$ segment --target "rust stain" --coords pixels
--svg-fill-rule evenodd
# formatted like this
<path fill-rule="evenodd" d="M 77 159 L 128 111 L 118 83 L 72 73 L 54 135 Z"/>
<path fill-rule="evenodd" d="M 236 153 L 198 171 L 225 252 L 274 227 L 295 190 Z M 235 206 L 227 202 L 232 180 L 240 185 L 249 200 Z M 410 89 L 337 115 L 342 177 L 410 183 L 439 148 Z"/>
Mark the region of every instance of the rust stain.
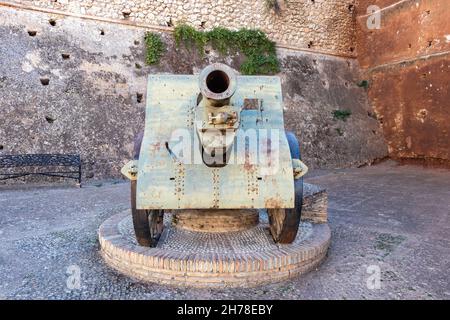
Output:
<path fill-rule="evenodd" d="M 361 13 L 357 18 L 356 38 L 357 42 L 358 59 L 362 68 L 371 67 L 396 61 L 414 59 L 418 56 L 433 54 L 450 50 L 450 43 L 445 40 L 448 33 L 448 14 L 450 7 L 450 2 L 446 0 L 420 1 L 405 1 L 389 0 L 375 1 L 380 8 L 384 8 L 382 16 L 381 28 L 375 30 L 367 28 L 367 19 L 366 8 L 374 2 L 373 0 L 363 0 L 358 5 L 357 11 Z M 387 8 L 395 2 L 400 4 Z"/>
<path fill-rule="evenodd" d="M 446 56 L 422 61 L 417 61 L 409 66 L 384 68 L 371 74 L 369 93 L 369 97 L 372 101 L 376 113 L 380 115 L 377 120 L 382 119 L 383 132 L 388 144 L 389 155 L 394 158 L 425 158 L 450 160 L 450 132 L 449 127 L 450 113 L 449 109 L 450 93 L 448 82 L 448 72 L 450 68 L 450 56 Z"/>
<path fill-rule="evenodd" d="M 150 150 L 154 152 L 155 151 L 160 151 L 161 147 L 161 142 L 157 142 L 157 143 L 150 144 Z"/>
<path fill-rule="evenodd" d="M 244 98 L 243 110 L 258 110 L 259 108 L 259 99 Z"/>
<path fill-rule="evenodd" d="M 283 201 L 279 198 L 275 197 L 271 197 L 271 198 L 266 199 L 265 204 L 265 208 L 281 208 L 283 203 Z"/>

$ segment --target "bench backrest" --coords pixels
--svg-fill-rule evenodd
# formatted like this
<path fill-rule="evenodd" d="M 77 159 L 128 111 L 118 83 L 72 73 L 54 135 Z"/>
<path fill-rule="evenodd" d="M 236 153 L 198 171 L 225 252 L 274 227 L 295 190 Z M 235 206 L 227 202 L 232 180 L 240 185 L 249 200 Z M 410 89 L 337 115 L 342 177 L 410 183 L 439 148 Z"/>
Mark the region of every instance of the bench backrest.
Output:
<path fill-rule="evenodd" d="M 22 155 L 0 155 L 0 168 L 18 167 L 25 166 L 80 166 L 81 162 L 80 155 L 72 154 L 24 154 Z"/>

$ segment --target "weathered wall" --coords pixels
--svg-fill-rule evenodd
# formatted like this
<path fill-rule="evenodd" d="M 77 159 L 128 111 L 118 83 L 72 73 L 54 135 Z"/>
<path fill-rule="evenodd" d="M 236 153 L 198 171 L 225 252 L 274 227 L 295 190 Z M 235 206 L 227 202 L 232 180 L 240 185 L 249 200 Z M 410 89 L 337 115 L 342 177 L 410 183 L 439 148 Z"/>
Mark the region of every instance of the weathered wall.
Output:
<path fill-rule="evenodd" d="M 388 143 L 390 156 L 395 158 L 416 159 L 427 162 L 450 164 L 450 23 L 450 0 L 408 0 L 402 1 L 386 0 L 378 1 L 360 0 L 357 7 L 358 20 L 357 41 L 358 61 L 366 70 L 366 75 L 370 82 L 369 98 L 382 124 L 384 133 Z M 369 30 L 366 26 L 367 17 L 366 12 L 367 5 L 377 4 L 381 9 L 381 28 Z"/>
<path fill-rule="evenodd" d="M 346 55 L 354 55 L 354 0 L 278 0 L 280 7 L 280 14 L 275 14 L 273 10 L 267 10 L 264 0 L 160 0 L 156 1 L 138 0 L 129 1 L 123 0 L 44 0 L 40 1 L 26 0 L 16 0 L 12 2 L 44 8 L 55 9 L 73 13 L 134 22 L 169 27 L 184 21 L 198 28 L 210 29 L 216 26 L 221 26 L 231 28 L 259 28 L 268 34 L 270 38 L 279 44 Z"/>
<path fill-rule="evenodd" d="M 167 46 L 167 50 L 158 66 L 145 66 L 143 39 L 146 29 L 109 23 L 0 7 L 0 152 L 6 154 L 68 152 L 81 153 L 84 175 L 91 178 L 119 177 L 119 168 L 131 157 L 133 136 L 143 128 L 147 74 L 156 72 L 179 73 L 194 73 L 211 62 L 225 62 L 237 68 L 241 60 L 240 55 L 221 59 L 212 51 L 203 58 L 194 52 L 176 48 L 171 33 L 162 33 Z M 281 74 L 287 127 L 297 133 L 301 140 L 304 159 L 311 167 L 343 167 L 363 164 L 386 155 L 386 148 L 378 125 L 368 104 L 365 90 L 356 85 L 360 79 L 356 60 L 279 49 L 279 56 L 282 67 Z M 332 112 L 338 109 L 349 109 L 353 114 L 345 121 L 334 119 Z M 49 80 L 48 86 L 41 83 L 43 77 Z M 54 27 L 49 23 L 50 19 L 56 20 Z"/>

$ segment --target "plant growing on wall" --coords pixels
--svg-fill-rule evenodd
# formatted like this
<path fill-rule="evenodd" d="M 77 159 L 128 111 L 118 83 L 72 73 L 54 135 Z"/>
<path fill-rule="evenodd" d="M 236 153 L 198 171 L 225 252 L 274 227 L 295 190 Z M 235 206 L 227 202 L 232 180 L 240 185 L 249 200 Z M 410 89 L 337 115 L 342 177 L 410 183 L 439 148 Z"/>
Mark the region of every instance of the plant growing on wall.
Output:
<path fill-rule="evenodd" d="M 145 40 L 146 50 L 146 63 L 150 65 L 159 63 L 160 58 L 165 50 L 165 46 L 159 34 L 154 33 L 150 32 L 146 32 L 144 39 Z"/>
<path fill-rule="evenodd" d="M 346 121 L 348 117 L 352 114 L 351 110 L 335 110 L 334 109 L 333 114 L 334 119 L 339 120 Z"/>
<path fill-rule="evenodd" d="M 242 53 L 247 59 L 240 65 L 240 71 L 244 74 L 250 75 L 261 74 L 273 74 L 279 71 L 279 63 L 276 54 L 275 43 L 267 38 L 266 34 L 260 30 L 254 29 L 242 29 L 235 31 L 220 27 L 217 27 L 209 31 L 199 31 L 192 27 L 185 24 L 182 24 L 175 27 L 174 34 L 175 39 L 178 46 L 183 44 L 187 47 L 193 47 L 197 48 L 200 54 L 204 53 L 205 47 L 208 43 L 215 49 L 223 55 L 234 53 Z"/>

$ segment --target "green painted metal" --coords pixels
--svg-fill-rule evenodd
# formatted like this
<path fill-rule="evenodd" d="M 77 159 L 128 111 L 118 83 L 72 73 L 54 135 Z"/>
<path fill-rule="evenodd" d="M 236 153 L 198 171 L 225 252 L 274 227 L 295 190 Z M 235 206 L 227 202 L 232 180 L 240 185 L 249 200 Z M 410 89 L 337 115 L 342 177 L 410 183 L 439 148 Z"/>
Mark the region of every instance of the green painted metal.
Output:
<path fill-rule="evenodd" d="M 188 129 L 198 145 L 198 137 L 195 131 L 195 114 L 199 92 L 198 75 L 151 75 L 148 79 L 145 131 L 138 164 L 137 185 L 137 209 L 196 209 L 219 208 L 229 209 L 242 208 L 294 208 L 294 188 L 293 169 L 287 140 L 284 131 L 281 84 L 279 77 L 259 76 L 237 76 L 237 88 L 229 103 L 239 111 L 239 127 L 235 139 L 245 139 L 245 129 L 278 129 L 279 150 L 271 150 L 272 154 L 279 153 L 273 168 L 276 172 L 270 172 L 260 164 L 250 165 L 244 161 L 244 157 L 252 156 L 239 151 L 236 155 L 238 164 L 233 156 L 225 167 L 217 168 L 209 167 L 202 163 L 186 164 L 180 162 L 170 151 L 171 136 L 175 130 Z M 244 99 L 260 99 L 258 110 L 243 110 Z M 200 148 L 194 147 L 192 151 L 196 159 L 201 159 Z M 262 140 L 264 131 L 256 130 L 257 134 Z"/>

